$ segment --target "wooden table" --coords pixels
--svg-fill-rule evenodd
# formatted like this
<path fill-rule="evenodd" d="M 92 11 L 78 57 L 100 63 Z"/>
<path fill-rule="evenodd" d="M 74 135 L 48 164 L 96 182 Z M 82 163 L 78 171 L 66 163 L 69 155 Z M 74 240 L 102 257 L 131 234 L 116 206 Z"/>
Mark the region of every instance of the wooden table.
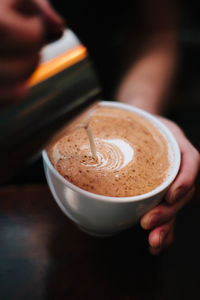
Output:
<path fill-rule="evenodd" d="M 147 300 L 200 299 L 200 248 L 199 244 L 200 214 L 200 202 L 196 196 L 192 202 L 184 208 L 179 215 L 176 227 L 176 240 L 173 245 L 161 255 L 155 257 L 148 254 L 147 239 L 147 233 L 137 226 L 112 238 L 95 238 L 82 233 L 60 210 L 52 197 L 46 184 L 38 184 L 36 185 L 28 185 L 6 186 L 0 188 L 0 300 L 10 300 L 14 299 L 27 300 L 55 299 L 84 300 L 122 300 L 143 299 Z"/>

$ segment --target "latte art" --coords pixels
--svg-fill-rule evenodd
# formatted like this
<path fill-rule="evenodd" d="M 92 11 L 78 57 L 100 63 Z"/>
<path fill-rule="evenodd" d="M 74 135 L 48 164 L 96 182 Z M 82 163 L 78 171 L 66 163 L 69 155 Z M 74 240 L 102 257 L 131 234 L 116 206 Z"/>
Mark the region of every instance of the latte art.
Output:
<path fill-rule="evenodd" d="M 90 125 L 93 132 L 94 140 L 96 151 L 96 157 L 91 153 L 90 144 L 86 133 L 83 127 L 84 121 L 87 117 L 87 112 L 75 120 L 64 130 L 63 135 L 48 148 L 48 155 L 52 164 L 63 177 L 72 183 L 85 190 L 95 193 L 108 196 L 121 197 L 134 196 L 146 193 L 154 189 L 162 183 L 168 174 L 170 165 L 169 148 L 165 139 L 155 126 L 142 117 L 134 113 L 116 108 L 104 107 L 98 107 L 90 116 Z"/>
<path fill-rule="evenodd" d="M 81 163 L 87 167 L 95 167 L 96 169 L 115 170 L 119 170 L 127 165 L 133 158 L 134 152 L 131 146 L 126 142 L 122 140 L 118 139 L 108 140 L 104 139 L 100 140 L 101 139 L 95 139 L 95 142 L 97 150 L 96 154 L 97 158 L 94 162 L 95 163 L 89 163 L 87 164 Z M 88 153 L 90 150 L 87 146 L 83 146 L 79 149 L 81 150 L 85 149 Z"/>
<path fill-rule="evenodd" d="M 126 142 L 122 140 L 118 139 L 110 140 L 99 139 L 95 139 L 95 143 L 97 148 L 96 159 L 89 156 L 89 160 L 81 160 L 81 164 L 86 167 L 91 167 L 96 169 L 117 171 L 128 165 L 128 163 L 132 161 L 134 153 L 134 151 L 130 145 Z M 61 154 L 56 143 L 53 148 L 52 155 L 52 161 L 56 167 L 58 160 L 64 160 L 77 159 L 77 154 L 73 157 L 66 154 L 65 155 Z M 90 151 L 90 147 L 87 145 L 85 145 L 80 147 L 79 157 L 86 157 Z"/>

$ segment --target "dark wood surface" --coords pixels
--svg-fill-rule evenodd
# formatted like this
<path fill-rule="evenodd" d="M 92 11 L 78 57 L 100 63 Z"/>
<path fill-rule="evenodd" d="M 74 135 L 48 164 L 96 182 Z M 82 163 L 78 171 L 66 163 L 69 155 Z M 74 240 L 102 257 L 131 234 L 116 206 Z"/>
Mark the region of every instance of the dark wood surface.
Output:
<path fill-rule="evenodd" d="M 148 254 L 147 235 L 138 225 L 131 229 L 114 237 L 105 239 L 91 237 L 80 231 L 60 210 L 52 197 L 46 184 L 38 184 L 36 185 L 28 185 L 6 186 L 0 188 L 0 300 L 25 299 L 35 300 L 48 299 L 92 300 L 107 299 L 120 300 L 143 299 L 148 300 L 194 299 L 191 295 L 195 295 L 195 300 L 200 298 L 199 286 L 200 270 L 200 253 L 199 238 L 200 220 L 199 216 L 200 206 L 197 195 L 179 215 L 176 227 L 176 239 L 173 245 L 160 255 L 155 257 Z"/>

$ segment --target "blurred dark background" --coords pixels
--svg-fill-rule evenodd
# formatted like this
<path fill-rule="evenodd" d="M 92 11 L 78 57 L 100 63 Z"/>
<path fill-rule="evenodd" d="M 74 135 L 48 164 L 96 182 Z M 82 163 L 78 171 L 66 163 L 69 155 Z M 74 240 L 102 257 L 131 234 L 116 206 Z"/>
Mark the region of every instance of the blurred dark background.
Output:
<path fill-rule="evenodd" d="M 198 1 L 180 1 L 180 14 L 181 18 L 179 32 L 180 56 L 180 63 L 179 72 L 177 76 L 177 81 L 173 93 L 173 99 L 172 97 L 173 105 L 171 110 L 169 113 L 169 117 L 175 120 L 184 130 L 186 134 L 195 146 L 200 150 L 200 136 L 199 132 L 200 124 L 199 114 L 200 110 L 200 5 Z"/>
<path fill-rule="evenodd" d="M 139 293 L 137 299 L 174 300 L 200 299 L 199 281 L 200 273 L 200 245 L 198 241 L 198 233 L 200 229 L 199 208 L 199 199 L 195 199 L 185 206 L 178 216 L 176 225 L 175 240 L 172 246 L 159 256 L 149 258 L 144 241 L 144 230 L 136 228 L 135 238 L 133 233 L 128 232 L 120 239 L 113 242 L 100 240 L 96 241 L 80 233 L 69 221 L 59 210 L 55 210 L 55 203 L 45 198 L 48 193 L 39 191 L 32 194 L 30 187 L 23 193 L 14 189 L 6 206 L 4 202 L 2 211 L 8 212 L 8 220 L 1 218 L 6 226 L 2 228 L 1 232 L 5 239 L 0 239 L 2 251 L 8 259 L 2 259 L 1 282 L 1 293 L 6 294 L 6 298 L 0 297 L 0 299 L 12 299 L 8 296 L 21 288 L 20 283 L 27 289 L 35 292 L 25 299 L 35 299 L 35 293 L 40 293 L 44 283 L 39 279 L 44 277 L 50 291 L 58 288 L 58 294 L 70 286 L 72 291 L 79 295 L 78 299 L 83 299 L 82 291 L 89 291 L 91 286 L 97 297 L 96 299 L 100 299 L 96 293 L 100 288 L 102 294 L 106 286 L 108 291 L 119 291 L 121 284 L 118 273 L 121 269 L 125 281 L 122 291 L 127 289 L 127 293 L 133 289 L 143 291 L 144 298 Z M 186 1 L 180 1 L 180 15 L 179 38 L 180 57 L 179 70 L 176 81 L 171 94 L 171 107 L 166 115 L 175 121 L 181 126 L 192 143 L 200 150 L 200 71 L 200 3 L 194 0 Z M 39 156 L 26 165 L 17 175 L 8 181 L 7 185 L 14 184 L 16 185 L 46 183 L 41 157 Z M 64 17 L 64 6 L 68 12 L 69 8 L 76 7 L 77 3 L 67 3 L 54 0 L 54 5 Z M 50 292 L 45 299 L 60 299 Z M 116 299 L 133 299 L 121 293 Z M 72 27 L 73 23 L 66 15 L 67 26 Z M 104 86 L 104 96 L 109 100 L 109 93 Z M 83 14 L 83 18 L 89 19 L 89 10 L 85 7 L 87 14 Z M 27 235 L 33 242 L 33 247 L 29 247 Z M 107 64 L 101 64 L 103 70 L 107 72 Z M 81 10 L 76 9 L 73 14 L 82 14 Z M 17 213 L 12 215 L 12 211 L 9 206 L 14 208 Z M 106 278 L 100 278 L 105 270 Z M 24 256 L 24 250 L 31 252 Z M 101 297 L 101 299 L 113 299 L 113 294 L 111 298 Z M 46 275 L 45 265 L 49 266 Z M 68 293 L 64 299 L 71 298 Z M 147 293 L 152 290 L 155 295 Z M 138 248 L 135 243 L 135 239 L 138 241 Z M 155 281 L 155 286 L 149 286 Z M 110 278 L 110 274 L 114 274 L 113 278 Z M 20 299 L 16 295 L 12 298 Z M 147 274 L 142 272 L 148 269 Z M 97 24 L 100 29 L 102 24 Z M 136 263 L 137 257 L 141 258 Z M 96 6 L 96 0 L 92 4 Z M 23 226 L 17 226 L 22 222 Z M 48 249 L 47 253 L 42 249 Z M 14 193 L 19 196 L 13 197 Z M 20 200 L 22 204 L 18 206 Z M 126 283 L 126 278 L 130 279 Z M 134 286 L 135 282 L 139 286 Z M 18 216 L 22 216 L 21 220 Z"/>
<path fill-rule="evenodd" d="M 177 122 L 183 129 L 188 137 L 196 147 L 200 150 L 200 137 L 199 132 L 200 124 L 200 120 L 199 116 L 200 112 L 200 71 L 200 18 L 199 14 L 200 8 L 199 2 L 195 1 L 181 1 L 180 6 L 180 16 L 179 35 L 180 59 L 179 70 L 176 81 L 171 96 L 171 100 L 172 104 L 170 109 L 167 114 L 167 116 Z M 24 167 L 16 176 L 9 180 L 6 184 L 15 184 L 38 183 L 45 182 L 45 179 L 43 169 L 42 160 L 40 156 L 39 156 Z M 64 7 L 68 12 L 76 6 L 75 3 L 65 7 L 65 4 L 59 4 L 54 1 L 53 3 L 64 18 L 65 16 L 65 12 Z M 73 29 L 73 23 L 70 19 L 66 22 L 69 27 L 72 25 L 72 29 L 76 31 L 76 25 Z M 103 66 L 105 74 L 108 66 L 104 62 Z M 109 99 L 109 92 L 105 91 L 105 99 Z M 75 9 L 74 14 L 78 14 L 79 18 L 81 12 Z M 85 14 L 84 18 L 89 18 L 89 16 Z M 88 14 L 92 13 L 88 9 Z M 100 24 L 96 27 L 101 28 Z M 90 38 L 92 43 L 92 34 Z"/>

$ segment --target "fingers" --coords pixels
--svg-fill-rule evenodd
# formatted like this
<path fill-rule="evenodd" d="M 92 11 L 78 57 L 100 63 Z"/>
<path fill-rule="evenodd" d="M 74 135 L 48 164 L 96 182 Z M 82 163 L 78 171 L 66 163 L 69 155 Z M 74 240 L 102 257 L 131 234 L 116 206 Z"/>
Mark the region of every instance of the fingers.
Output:
<path fill-rule="evenodd" d="M 48 0 L 34 0 L 37 4 L 39 8 L 43 18 L 46 28 L 46 37 L 48 41 L 57 39 L 61 37 L 63 32 L 64 26 L 64 22 L 63 20 L 54 9 L 53 9 Z"/>
<path fill-rule="evenodd" d="M 155 255 L 159 253 L 173 242 L 174 223 L 177 212 L 191 199 L 194 194 L 195 190 L 194 186 L 178 201 L 171 205 L 163 203 L 153 209 L 145 215 L 143 217 L 140 222 L 143 229 L 147 230 L 151 230 L 149 237 L 149 243 L 150 247 L 149 250 L 151 254 Z"/>
<path fill-rule="evenodd" d="M 189 191 L 195 182 L 199 170 L 200 164 L 200 158 L 199 153 L 190 142 L 186 137 L 181 129 L 173 122 L 164 118 L 160 117 L 158 118 L 171 130 L 175 137 L 179 145 L 181 153 L 181 164 L 180 169 L 178 175 L 166 195 L 166 202 L 173 203 L 178 200 L 185 194 Z"/>
<path fill-rule="evenodd" d="M 185 194 L 190 190 L 192 185 L 194 184 L 199 168 L 199 154 L 197 150 L 190 144 L 185 142 L 183 145 L 181 150 L 182 154 L 181 161 L 181 167 L 178 175 L 176 179 L 172 185 L 171 186 L 166 196 L 166 202 L 171 203 L 173 203 L 177 201 Z"/>
<path fill-rule="evenodd" d="M 194 194 L 195 190 L 194 186 L 192 186 L 192 188 L 180 199 L 172 205 L 169 205 L 165 203 L 163 203 L 159 205 L 153 209 L 143 216 L 140 222 L 142 228 L 146 230 L 150 230 L 163 224 L 164 224 L 174 218 L 174 217 L 177 213 L 186 203 L 190 201 L 190 200 Z"/>
<path fill-rule="evenodd" d="M 13 10 L 11 10 L 6 13 L 2 13 L 0 20 L 0 25 L 1 43 L 0 52 L 7 55 L 9 51 L 14 54 L 19 51 L 24 54 L 25 53 L 31 52 L 39 50 L 44 42 L 44 28 L 42 20 L 39 16 L 34 16 L 27 18 Z"/>
<path fill-rule="evenodd" d="M 46 17 L 47 21 L 51 22 L 51 24 L 60 28 L 62 28 L 64 26 L 64 22 L 63 20 L 53 8 L 50 4 L 48 0 L 34 0 L 34 1 L 38 6 L 45 17 Z"/>
<path fill-rule="evenodd" d="M 1 108 L 4 108 L 19 101 L 20 101 L 26 97 L 28 93 L 25 83 L 24 84 L 20 83 L 22 84 L 15 85 L 15 84 L 7 86 L 1 87 L 0 88 L 1 93 L 0 94 L 0 98 Z"/>
<path fill-rule="evenodd" d="M 152 231 L 151 232 L 149 235 L 149 252 L 153 255 L 157 255 L 165 248 L 171 245 L 174 239 L 174 225 L 175 219 L 172 219 L 172 220 L 159 227 L 158 227 Z"/>
<path fill-rule="evenodd" d="M 0 53 L 8 55 L 9 51 L 10 52 L 16 55 L 16 53 L 27 53 L 30 51 L 38 51 L 46 42 L 48 37 L 52 37 L 50 38 L 53 39 L 59 38 L 62 34 L 64 26 L 64 22 L 50 5 L 47 0 L 31 0 L 27 2 L 27 0 L 9 0 L 8 2 L 4 1 L 0 3 L 0 30 L 1 42 Z"/>
<path fill-rule="evenodd" d="M 173 232 L 174 222 L 176 215 L 186 203 L 190 201 L 195 191 L 195 183 L 199 169 L 200 165 L 200 158 L 199 153 L 187 139 L 181 129 L 173 122 L 164 118 L 160 117 L 158 118 L 171 130 L 175 137 L 179 145 L 181 153 L 181 164 L 179 172 L 176 178 L 171 186 L 168 191 L 165 197 L 165 201 L 153 209 L 143 216 L 141 220 L 141 226 L 147 230 L 151 230 L 149 236 L 150 252 L 153 254 L 157 254 L 166 247 L 172 243 L 173 239 Z"/>
<path fill-rule="evenodd" d="M 52 8 L 49 4 L 47 0 L 0 0 L 0 36 L 1 40 L 0 51 L 0 102 L 1 106 L 12 103 L 21 97 L 22 99 L 27 92 L 24 84 L 28 78 L 36 68 L 39 62 L 39 54 L 41 47 L 45 44 L 47 40 L 46 38 L 52 30 L 54 40 L 59 34 L 60 36 L 63 27 L 63 23 L 61 19 Z"/>
<path fill-rule="evenodd" d="M 26 86 L 26 82 L 32 73 L 36 68 L 39 62 L 39 54 L 33 54 L 23 58 L 12 58 L 8 59 L 0 60 L 0 99 L 1 107 L 3 108 L 9 105 L 17 102 L 24 99 L 27 95 L 28 91 Z"/>
<path fill-rule="evenodd" d="M 14 82 L 16 83 L 21 81 L 25 81 L 32 73 L 36 68 L 39 62 L 39 54 L 35 54 L 26 57 L 0 60 L 0 79 L 1 85 L 4 84 L 8 83 L 12 84 Z"/>

